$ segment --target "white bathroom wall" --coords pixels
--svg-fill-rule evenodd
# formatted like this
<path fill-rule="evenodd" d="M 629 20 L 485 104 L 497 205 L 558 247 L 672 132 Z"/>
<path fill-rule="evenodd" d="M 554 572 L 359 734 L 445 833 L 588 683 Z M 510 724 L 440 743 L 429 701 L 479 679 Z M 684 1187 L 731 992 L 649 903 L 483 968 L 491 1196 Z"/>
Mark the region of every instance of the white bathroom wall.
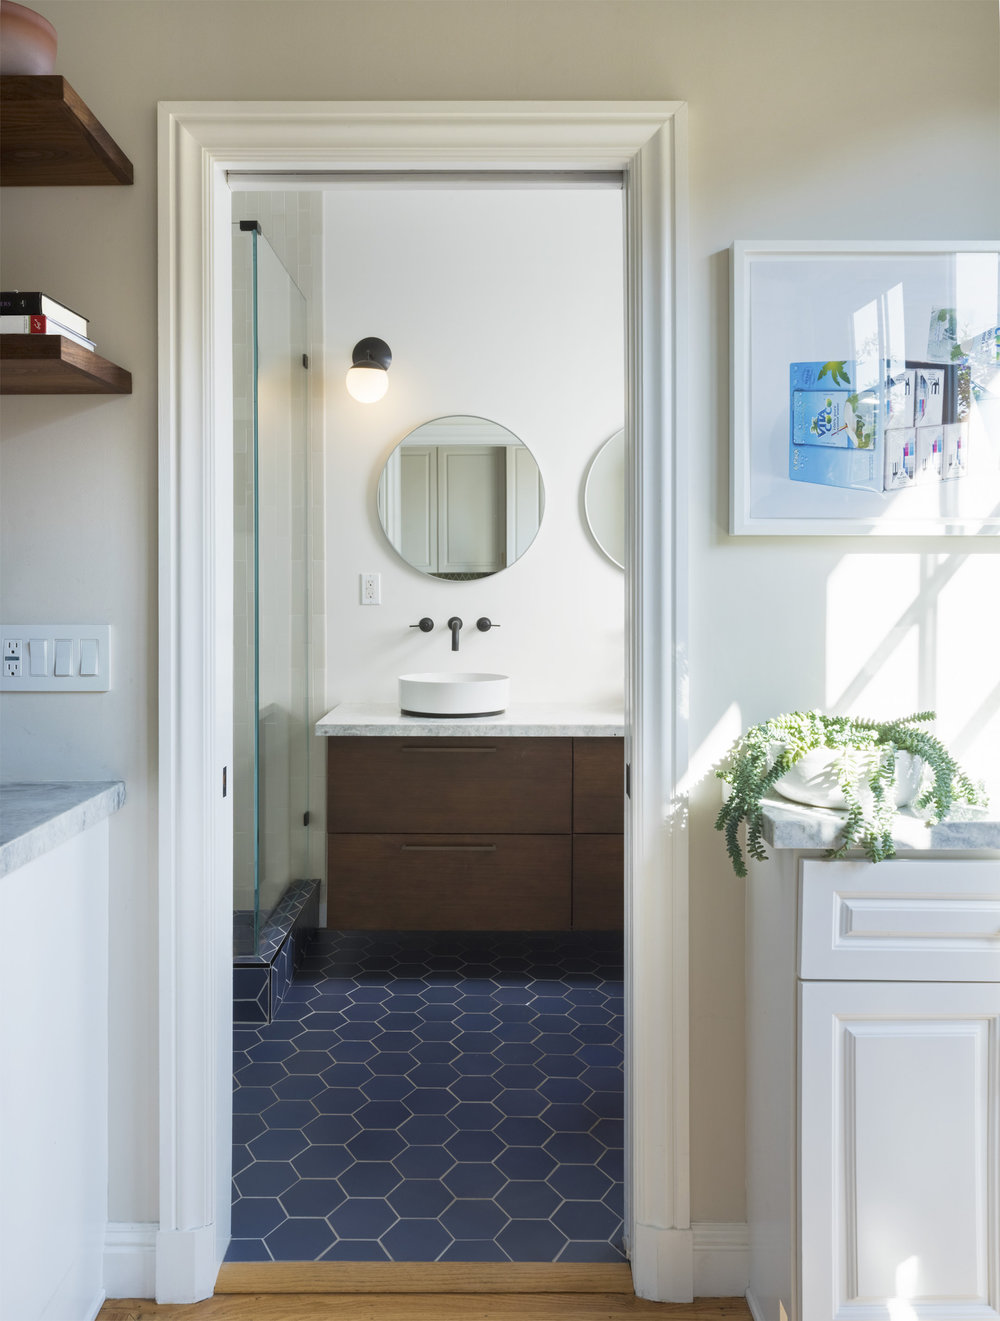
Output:
<path fill-rule="evenodd" d="M 328 684 L 331 700 L 397 701 L 396 676 L 412 670 L 498 670 L 511 676 L 512 702 L 554 699 L 622 702 L 624 657 L 623 576 L 596 548 L 584 523 L 582 496 L 587 467 L 594 453 L 623 422 L 624 394 L 622 195 L 618 189 L 335 189 L 324 196 Z M 456 414 L 486 417 L 513 431 L 533 452 L 545 486 L 545 510 L 538 536 L 521 559 L 497 575 L 471 582 L 442 581 L 410 568 L 389 545 L 376 515 L 376 487 L 384 462 L 407 433 L 433 418 Z M 355 341 L 370 334 L 386 339 L 393 353 L 387 397 L 372 406 L 353 401 L 343 384 Z M 382 606 L 360 605 L 360 573 L 381 574 Z M 446 622 L 455 613 L 463 619 L 459 655 L 452 654 Z M 426 614 L 436 621 L 432 634 L 408 627 Z M 474 628 L 482 614 L 502 626 L 486 634 Z"/>

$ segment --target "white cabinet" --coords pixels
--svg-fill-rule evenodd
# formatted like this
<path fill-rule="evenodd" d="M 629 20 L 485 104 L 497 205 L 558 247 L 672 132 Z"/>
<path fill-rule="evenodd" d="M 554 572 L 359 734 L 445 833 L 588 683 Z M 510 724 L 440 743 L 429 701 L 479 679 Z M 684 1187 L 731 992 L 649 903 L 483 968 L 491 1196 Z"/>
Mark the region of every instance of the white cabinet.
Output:
<path fill-rule="evenodd" d="M 748 893 L 748 1209 L 751 1251 L 750 1303 L 757 1321 L 989 1321 L 1000 1318 L 1000 861 L 959 858 L 830 862 L 779 855 L 775 863 L 755 869 Z"/>
<path fill-rule="evenodd" d="M 799 1160 L 802 1321 L 843 1321 L 887 1317 L 890 1321 L 997 1317 L 998 1095 L 997 1045 L 1000 1040 L 1000 983 L 958 984 L 803 982 L 800 989 L 800 1071 Z"/>

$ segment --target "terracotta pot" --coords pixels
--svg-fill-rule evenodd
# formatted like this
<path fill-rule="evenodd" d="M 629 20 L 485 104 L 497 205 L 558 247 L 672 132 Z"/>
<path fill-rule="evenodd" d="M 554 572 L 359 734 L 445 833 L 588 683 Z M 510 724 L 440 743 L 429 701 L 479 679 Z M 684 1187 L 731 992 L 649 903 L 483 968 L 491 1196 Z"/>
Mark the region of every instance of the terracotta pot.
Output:
<path fill-rule="evenodd" d="M 57 40 L 56 30 L 49 21 L 36 12 L 11 0 L 0 0 L 0 75 L 51 75 L 55 69 Z"/>

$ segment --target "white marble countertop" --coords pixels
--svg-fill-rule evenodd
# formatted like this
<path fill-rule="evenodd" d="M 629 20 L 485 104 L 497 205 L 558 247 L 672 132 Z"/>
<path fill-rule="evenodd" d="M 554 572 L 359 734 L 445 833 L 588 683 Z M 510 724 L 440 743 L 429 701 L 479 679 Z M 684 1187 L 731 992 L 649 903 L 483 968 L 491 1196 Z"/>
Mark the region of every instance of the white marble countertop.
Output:
<path fill-rule="evenodd" d="M 49 781 L 45 782 L 11 782 L 0 784 L 0 877 L 5 875 L 109 816 L 120 808 L 125 800 L 125 784 L 121 781 Z"/>
<path fill-rule="evenodd" d="M 959 817 L 928 825 L 925 818 L 904 809 L 897 813 L 893 831 L 894 844 L 899 852 L 921 851 L 1000 850 L 1000 819 L 988 812 L 981 814 L 969 809 Z M 840 846 L 846 812 L 807 806 L 785 800 L 767 799 L 764 804 L 763 833 L 766 843 L 776 849 L 828 849 Z"/>
<path fill-rule="evenodd" d="M 339 703 L 315 725 L 316 734 L 328 736 L 346 735 L 443 737 L 466 736 L 575 736 L 624 736 L 624 716 L 621 709 L 594 704 L 549 702 L 513 704 L 498 716 L 464 718 L 403 716 L 395 703 Z"/>

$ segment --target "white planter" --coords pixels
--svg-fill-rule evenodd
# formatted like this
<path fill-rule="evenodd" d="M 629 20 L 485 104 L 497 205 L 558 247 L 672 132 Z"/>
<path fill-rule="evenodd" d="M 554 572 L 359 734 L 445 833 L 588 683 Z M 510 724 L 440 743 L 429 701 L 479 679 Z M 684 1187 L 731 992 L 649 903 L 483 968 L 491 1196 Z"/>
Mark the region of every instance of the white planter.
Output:
<path fill-rule="evenodd" d="M 866 785 L 869 770 L 879 760 L 878 750 L 860 752 L 849 749 L 832 749 L 824 747 L 807 752 L 774 786 L 783 797 L 812 806 L 839 809 L 846 808 L 847 803 L 840 785 L 840 771 L 846 760 L 852 766 L 862 803 L 872 796 Z M 921 759 L 905 752 L 896 753 L 895 803 L 898 807 L 907 806 L 919 796 L 924 763 Z"/>

